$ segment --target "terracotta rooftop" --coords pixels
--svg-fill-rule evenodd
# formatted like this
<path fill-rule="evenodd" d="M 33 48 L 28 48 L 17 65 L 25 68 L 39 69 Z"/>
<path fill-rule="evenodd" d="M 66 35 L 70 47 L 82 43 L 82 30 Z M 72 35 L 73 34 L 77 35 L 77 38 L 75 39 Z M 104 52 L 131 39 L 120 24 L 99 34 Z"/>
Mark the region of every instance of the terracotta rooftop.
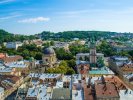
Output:
<path fill-rule="evenodd" d="M 94 100 L 94 99 L 91 87 L 87 87 L 87 85 L 85 81 L 83 79 L 82 84 L 84 92 L 84 100 Z"/>
<path fill-rule="evenodd" d="M 126 87 L 118 77 L 114 76 L 110 77 L 104 77 L 105 81 L 105 82 L 109 83 L 113 83 L 116 87 L 118 90 L 125 90 L 126 88 Z M 96 80 L 95 83 L 98 83 L 96 84 L 101 83 L 103 82 L 100 80 Z"/>
<path fill-rule="evenodd" d="M 4 53 L 0 53 L 0 59 L 4 58 L 5 56 L 6 58 L 6 54 Z"/>
<path fill-rule="evenodd" d="M 80 73 L 83 74 L 88 74 L 89 68 L 90 66 L 86 64 L 81 64 L 79 68 L 80 68 Z"/>
<path fill-rule="evenodd" d="M 5 63 L 14 62 L 18 61 L 23 59 L 23 57 L 19 55 L 14 55 L 16 56 L 10 56 L 2 58 L 2 59 Z"/>
<path fill-rule="evenodd" d="M 119 98 L 119 95 L 116 88 L 114 84 L 110 83 L 107 83 L 103 84 L 95 84 L 96 98 Z"/>

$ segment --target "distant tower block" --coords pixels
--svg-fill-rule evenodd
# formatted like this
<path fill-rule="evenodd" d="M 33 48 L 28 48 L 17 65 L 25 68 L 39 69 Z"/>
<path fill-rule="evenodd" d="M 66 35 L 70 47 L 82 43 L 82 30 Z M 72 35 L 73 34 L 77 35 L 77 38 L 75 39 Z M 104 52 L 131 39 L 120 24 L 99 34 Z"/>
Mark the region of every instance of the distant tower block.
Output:
<path fill-rule="evenodd" d="M 96 48 L 96 42 L 94 36 L 90 37 L 90 63 L 91 65 L 96 65 L 97 61 L 97 57 Z M 96 66 L 92 66 L 94 67 Z"/>

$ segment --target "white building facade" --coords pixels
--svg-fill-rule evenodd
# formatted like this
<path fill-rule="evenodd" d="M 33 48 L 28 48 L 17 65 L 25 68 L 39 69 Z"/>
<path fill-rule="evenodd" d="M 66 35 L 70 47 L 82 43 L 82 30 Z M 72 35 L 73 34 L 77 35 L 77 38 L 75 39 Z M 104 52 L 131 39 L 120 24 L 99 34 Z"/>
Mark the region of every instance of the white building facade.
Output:
<path fill-rule="evenodd" d="M 11 49 L 16 49 L 17 51 L 18 47 L 19 47 L 23 45 L 23 43 L 19 42 L 9 42 L 6 44 L 6 48 Z"/>

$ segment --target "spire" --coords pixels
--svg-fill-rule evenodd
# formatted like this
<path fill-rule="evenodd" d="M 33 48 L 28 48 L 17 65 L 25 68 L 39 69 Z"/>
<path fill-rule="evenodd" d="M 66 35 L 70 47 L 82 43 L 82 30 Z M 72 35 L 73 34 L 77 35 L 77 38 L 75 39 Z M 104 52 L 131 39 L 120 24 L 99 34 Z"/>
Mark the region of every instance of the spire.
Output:
<path fill-rule="evenodd" d="M 93 35 L 95 34 L 90 34 L 89 39 L 90 37 L 89 41 L 90 39 L 90 48 L 95 48 L 96 46 L 96 36 Z"/>

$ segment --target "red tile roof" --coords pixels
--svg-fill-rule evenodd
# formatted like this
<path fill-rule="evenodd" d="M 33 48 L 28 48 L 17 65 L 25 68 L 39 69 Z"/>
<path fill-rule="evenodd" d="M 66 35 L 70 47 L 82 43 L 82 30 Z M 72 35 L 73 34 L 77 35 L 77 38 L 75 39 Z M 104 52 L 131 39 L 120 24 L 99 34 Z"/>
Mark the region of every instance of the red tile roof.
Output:
<path fill-rule="evenodd" d="M 11 62 L 15 62 L 19 60 L 22 60 L 23 58 L 23 57 L 19 55 L 14 55 L 16 56 L 11 56 L 2 58 L 2 60 L 6 63 Z"/>
<path fill-rule="evenodd" d="M 113 98 L 113 97 L 117 98 L 118 97 L 119 99 L 119 95 L 116 88 L 114 84 L 110 83 L 106 83 L 104 84 L 95 84 L 96 96 L 98 98 Z"/>
<path fill-rule="evenodd" d="M 0 59 L 4 58 L 5 56 L 6 58 L 6 54 L 4 53 L 0 53 Z"/>
<path fill-rule="evenodd" d="M 117 76 L 112 76 L 114 77 L 105 77 L 105 81 L 108 82 L 115 84 L 115 86 L 116 86 L 118 90 L 122 90 L 127 88 L 126 87 L 120 80 Z"/>
<path fill-rule="evenodd" d="M 83 79 L 82 84 L 84 92 L 84 100 L 94 100 L 94 99 L 91 87 L 87 87 L 87 85 L 85 81 Z"/>

